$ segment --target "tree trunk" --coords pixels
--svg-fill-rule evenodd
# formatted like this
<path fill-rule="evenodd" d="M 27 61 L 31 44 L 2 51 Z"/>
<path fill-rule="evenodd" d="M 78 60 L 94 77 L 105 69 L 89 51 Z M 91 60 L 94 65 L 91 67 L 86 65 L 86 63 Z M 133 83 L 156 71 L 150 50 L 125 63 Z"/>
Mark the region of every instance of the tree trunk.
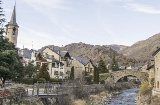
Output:
<path fill-rule="evenodd" d="M 5 83 L 6 78 L 3 78 L 2 80 L 2 84 L 6 84 Z"/>

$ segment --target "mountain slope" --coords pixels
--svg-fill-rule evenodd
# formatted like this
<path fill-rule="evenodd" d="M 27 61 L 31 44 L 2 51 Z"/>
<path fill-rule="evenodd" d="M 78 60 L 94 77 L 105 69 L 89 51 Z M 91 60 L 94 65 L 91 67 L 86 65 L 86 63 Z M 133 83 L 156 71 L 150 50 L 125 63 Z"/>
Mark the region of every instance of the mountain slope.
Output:
<path fill-rule="evenodd" d="M 67 51 L 72 55 L 76 56 L 80 56 L 82 57 L 91 59 L 95 61 L 98 61 L 100 57 L 107 63 L 105 64 L 111 63 L 112 59 L 111 57 L 113 56 L 113 53 L 116 53 L 116 58 L 120 61 L 120 65 L 121 64 L 125 63 L 126 58 L 121 54 L 119 54 L 115 51 L 112 49 L 110 49 L 110 47 L 112 48 L 113 47 L 115 46 L 113 44 L 112 47 L 111 46 L 112 45 L 106 45 L 102 46 L 98 45 L 94 45 L 86 44 L 81 42 L 79 43 L 75 43 L 69 44 L 63 47 L 59 47 L 52 45 L 46 46 L 42 48 L 41 49 L 41 50 L 47 48 L 45 47 L 53 48 L 58 50 L 60 50 L 58 49 Z M 122 49 L 121 47 L 126 47 L 121 45 L 116 45 L 115 49 L 116 47 L 118 51 Z"/>
<path fill-rule="evenodd" d="M 63 47 L 59 47 L 52 45 L 46 46 L 41 49 L 41 50 L 47 47 L 53 48 L 51 47 L 53 47 L 56 49 L 65 50 L 69 52 L 70 52 L 71 55 L 84 57 L 85 58 L 89 58 L 93 60 L 98 61 L 100 57 L 107 63 L 105 64 L 111 63 L 112 59 L 112 53 L 116 51 L 118 52 L 117 54 L 116 52 L 116 57 L 119 62 L 120 65 L 127 65 L 127 66 L 131 65 L 135 65 L 136 62 L 137 66 L 141 66 L 145 63 L 150 59 L 152 59 L 152 53 L 158 48 L 156 47 L 160 47 L 160 33 L 158 33 L 147 39 L 142 41 L 139 41 L 131 46 L 130 47 L 121 45 L 104 45 L 102 46 L 98 45 L 94 45 L 86 44 L 81 42 L 79 43 L 75 43 L 69 44 Z M 109 49 L 112 48 L 113 50 Z M 114 49 L 115 51 L 113 51 Z"/>
<path fill-rule="evenodd" d="M 156 34 L 149 38 L 145 40 L 141 41 L 138 42 L 127 48 L 124 48 L 126 49 L 120 51 L 120 53 L 121 53 L 128 57 L 136 59 L 137 61 L 141 61 L 143 62 L 147 61 L 147 60 L 152 58 L 152 53 L 158 48 L 156 47 L 160 47 L 160 33 L 159 33 L 157 34 Z"/>

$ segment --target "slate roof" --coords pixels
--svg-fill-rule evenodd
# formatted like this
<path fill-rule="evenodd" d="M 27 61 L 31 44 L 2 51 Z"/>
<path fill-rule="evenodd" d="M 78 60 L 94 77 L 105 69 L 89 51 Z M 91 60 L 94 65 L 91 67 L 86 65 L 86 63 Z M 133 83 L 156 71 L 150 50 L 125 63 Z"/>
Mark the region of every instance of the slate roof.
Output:
<path fill-rule="evenodd" d="M 65 51 L 60 51 L 60 55 L 61 57 L 65 57 L 65 55 L 69 52 Z M 59 50 L 51 50 L 53 51 L 59 55 Z"/>
<path fill-rule="evenodd" d="M 89 59 L 85 59 L 77 56 L 73 56 L 74 58 L 84 65 L 87 65 L 90 60 Z"/>
<path fill-rule="evenodd" d="M 16 18 L 16 8 L 15 5 L 12 13 L 12 16 L 10 22 L 8 22 L 8 24 L 15 25 L 17 25 Z"/>
<path fill-rule="evenodd" d="M 23 57 L 31 59 L 31 51 L 30 50 L 25 48 L 26 49 L 19 49 L 18 53 L 19 57 Z M 22 52 L 23 50 L 23 54 L 22 56 Z"/>
<path fill-rule="evenodd" d="M 154 52 L 153 52 L 152 56 L 155 56 L 160 50 L 160 48 L 156 48 L 158 49 Z"/>
<path fill-rule="evenodd" d="M 146 70 L 148 70 L 152 68 L 154 68 L 154 64 L 150 65 L 149 65 Z"/>

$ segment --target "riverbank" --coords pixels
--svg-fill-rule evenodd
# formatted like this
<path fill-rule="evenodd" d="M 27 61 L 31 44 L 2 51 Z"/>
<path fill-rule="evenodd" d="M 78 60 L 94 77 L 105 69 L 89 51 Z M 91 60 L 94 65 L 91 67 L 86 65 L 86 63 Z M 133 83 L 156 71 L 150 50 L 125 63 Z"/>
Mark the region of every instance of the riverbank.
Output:
<path fill-rule="evenodd" d="M 89 97 L 84 99 L 79 99 L 74 101 L 74 105 L 106 105 L 111 103 L 112 98 L 114 98 L 118 93 L 119 95 L 120 91 L 126 90 L 127 91 L 129 89 L 133 88 L 137 88 L 137 85 L 134 84 L 130 82 L 120 82 L 122 83 L 118 83 L 113 87 L 109 87 L 109 86 L 104 84 L 105 89 L 101 89 L 101 92 L 99 93 L 89 95 Z"/>
<path fill-rule="evenodd" d="M 66 91 L 64 92 L 67 92 L 67 95 L 62 97 L 50 98 L 48 98 L 42 99 L 36 96 L 24 96 L 23 100 L 21 100 L 24 105 L 56 105 L 58 101 L 58 104 L 60 105 L 103 105 L 101 104 L 106 105 L 108 102 L 109 104 L 111 100 L 118 92 L 119 91 L 123 89 L 131 88 L 135 85 L 131 85 L 131 83 L 125 83 L 127 82 L 117 84 L 117 85 L 113 87 L 109 86 L 106 84 L 97 84 L 85 85 L 83 82 L 79 81 L 80 82 L 75 82 L 75 86 L 71 86 L 65 85 L 60 88 Z M 10 88 L 19 87 L 24 87 L 24 89 L 28 90 L 32 90 L 33 86 L 31 85 L 19 84 L 15 84 L 11 86 L 10 87 Z M 29 94 L 32 91 L 28 91 Z"/>
<path fill-rule="evenodd" d="M 104 91 L 102 92 L 98 93 L 100 94 L 91 95 L 86 99 L 82 100 L 84 99 L 81 99 L 75 100 L 74 105 L 107 105 L 109 102 L 110 104 L 110 102 L 112 98 L 113 97 L 115 97 L 113 96 L 119 92 L 114 92 Z"/>
<path fill-rule="evenodd" d="M 140 95 L 140 94 L 137 95 L 136 100 L 137 105 L 160 105 L 160 97 L 156 96 L 152 96 L 152 89 L 149 90 L 145 92 L 147 93 L 143 94 Z"/>
<path fill-rule="evenodd" d="M 160 105 L 160 97 L 156 96 L 153 96 L 152 93 L 152 87 L 150 87 L 148 81 L 143 82 L 140 86 L 140 89 L 137 95 L 136 99 L 137 105 Z"/>

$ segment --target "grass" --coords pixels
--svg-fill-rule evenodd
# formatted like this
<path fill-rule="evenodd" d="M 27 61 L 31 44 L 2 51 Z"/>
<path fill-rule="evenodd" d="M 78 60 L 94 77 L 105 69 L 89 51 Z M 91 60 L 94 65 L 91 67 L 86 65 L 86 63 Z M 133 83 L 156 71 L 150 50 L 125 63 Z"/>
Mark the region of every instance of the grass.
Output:
<path fill-rule="evenodd" d="M 86 105 L 86 101 L 84 100 L 79 99 L 74 101 L 74 105 Z"/>

